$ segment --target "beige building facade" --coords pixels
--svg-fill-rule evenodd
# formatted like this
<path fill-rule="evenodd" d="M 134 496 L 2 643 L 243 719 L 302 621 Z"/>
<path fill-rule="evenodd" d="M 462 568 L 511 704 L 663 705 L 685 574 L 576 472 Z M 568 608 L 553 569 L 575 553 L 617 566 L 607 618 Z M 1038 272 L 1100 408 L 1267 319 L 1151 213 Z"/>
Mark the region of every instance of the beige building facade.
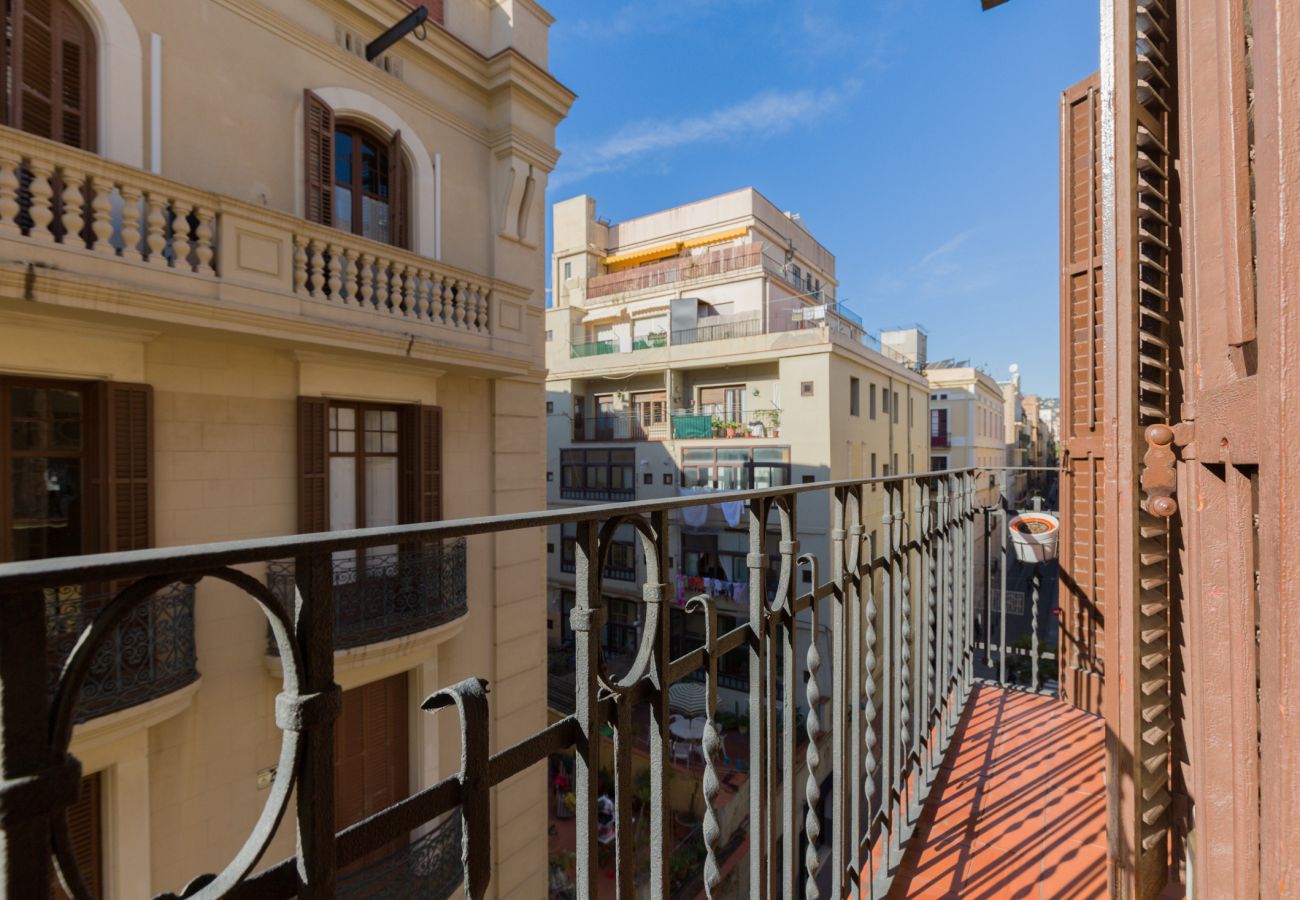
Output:
<path fill-rule="evenodd" d="M 8 2 L 14 42 L 0 136 L 0 406 L 7 442 L 2 451 L 3 561 L 532 510 L 543 505 L 544 452 L 535 440 L 545 403 L 543 189 L 557 158 L 555 131 L 575 97 L 547 72 L 548 13 L 531 0 L 480 0 L 436 6 L 423 41 L 407 37 L 371 65 L 360 48 L 411 10 L 398 0 L 219 0 L 198 4 L 152 0 Z M 261 612 L 234 588 L 207 580 L 157 595 L 145 621 L 123 625 L 118 654 L 93 671 L 72 745 L 86 775 L 74 817 L 78 857 L 102 897 L 130 898 L 180 890 L 196 872 L 220 871 L 242 845 L 262 809 L 281 742 L 273 711 L 282 676 Z M 335 557 L 336 678 L 345 690 L 336 754 L 339 828 L 445 777 L 460 766 L 456 719 L 418 711 L 431 691 L 474 674 L 491 680 L 493 751 L 544 726 L 544 546 L 541 532 L 517 532 L 428 549 L 418 555 L 342 552 Z M 545 773 L 536 767 L 495 791 L 492 896 L 540 897 L 546 889 Z M 48 598 L 52 655 L 106 597 L 107 586 L 77 585 Z M 284 601 L 293 598 L 292 564 L 252 570 Z M 293 821 L 283 822 L 262 866 L 294 853 Z M 412 582 L 422 586 L 415 609 L 393 602 Z M 412 833 L 412 847 L 437 829 Z"/>
<path fill-rule="evenodd" d="M 930 439 L 930 468 L 935 471 L 972 467 L 997 467 L 1005 464 L 1003 394 L 997 383 L 989 374 L 978 368 L 963 366 L 953 367 L 927 368 L 925 374 L 930 387 L 929 431 Z"/>
<path fill-rule="evenodd" d="M 922 374 L 881 354 L 853 314 L 835 302 L 834 258 L 795 217 L 782 212 L 756 191 L 747 189 L 613 225 L 597 219 L 594 199 L 582 196 L 554 205 L 554 305 L 547 313 L 548 505 L 557 507 L 916 471 L 927 464 L 928 387 Z M 686 598 L 705 591 L 718 598 L 724 623 L 747 614 L 747 521 L 739 504 L 716 504 L 688 519 L 674 512 L 670 537 L 673 653 L 698 645 L 703 625 L 681 610 Z M 638 638 L 637 600 L 645 563 L 629 533 L 602 577 L 608 613 L 602 646 L 612 655 L 632 653 Z M 573 602 L 574 534 L 556 528 L 548 538 L 548 578 L 552 644 L 561 650 L 569 642 L 568 611 Z M 825 495 L 803 495 L 798 510 L 802 549 L 828 562 L 827 503 Z M 748 674 L 738 656 L 723 662 L 721 706 L 729 711 L 743 700 Z M 772 532 L 768 557 L 775 560 L 777 536 Z M 879 508 L 867 511 L 868 520 L 879 521 Z"/>

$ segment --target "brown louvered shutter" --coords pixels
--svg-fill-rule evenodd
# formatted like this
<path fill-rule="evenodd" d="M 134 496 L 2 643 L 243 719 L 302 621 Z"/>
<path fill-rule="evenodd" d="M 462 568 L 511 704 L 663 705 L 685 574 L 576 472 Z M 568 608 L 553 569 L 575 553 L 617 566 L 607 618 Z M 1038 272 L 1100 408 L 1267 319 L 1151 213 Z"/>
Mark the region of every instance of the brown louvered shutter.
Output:
<path fill-rule="evenodd" d="M 388 167 L 389 207 L 391 243 L 395 246 L 409 249 L 408 189 L 400 129 L 393 134 L 388 147 Z"/>
<path fill-rule="evenodd" d="M 10 0 L 8 5 L 9 22 L 13 32 L 10 59 L 5 60 L 12 72 L 11 93 L 4 121 L 30 133 L 88 150 L 94 150 L 95 46 L 93 34 L 83 16 L 65 0 Z"/>
<path fill-rule="evenodd" d="M 103 896 L 102 834 L 101 815 L 102 817 L 100 774 L 95 773 L 81 779 L 79 796 L 67 809 L 67 818 L 73 854 L 77 861 L 84 884 L 92 896 Z M 63 890 L 56 874 L 53 878 L 51 896 L 57 900 L 66 900 L 67 896 Z"/>
<path fill-rule="evenodd" d="M 342 711 L 335 728 L 335 780 L 336 798 L 335 827 L 340 830 L 409 796 L 408 724 L 407 711 L 407 675 L 400 673 L 344 692 Z M 402 837 L 347 867 L 346 872 L 356 871 L 386 856 L 406 842 Z"/>
<path fill-rule="evenodd" d="M 105 538 L 102 549 L 106 552 L 127 551 L 151 547 L 153 543 L 152 508 L 153 497 L 152 410 L 152 390 L 150 385 L 108 382 L 103 387 L 104 451 L 104 484 Z"/>
<path fill-rule="evenodd" d="M 299 397 L 297 415 L 298 483 L 298 533 L 309 533 L 329 530 L 328 479 L 328 400 L 316 397 Z"/>
<path fill-rule="evenodd" d="M 1060 580 L 1061 640 L 1060 681 L 1067 701 L 1093 713 L 1100 713 L 1103 666 L 1104 561 L 1103 488 L 1105 461 L 1103 446 L 1102 267 L 1100 136 L 1100 109 L 1097 74 L 1064 91 L 1061 100 L 1061 340 L 1062 348 L 1060 425 L 1063 447 L 1064 483 L 1061 487 L 1061 529 Z"/>
<path fill-rule="evenodd" d="M 304 219 L 328 226 L 334 226 L 334 114 L 332 108 L 311 90 L 305 90 L 304 95 L 304 154 L 305 174 Z"/>
<path fill-rule="evenodd" d="M 441 407 L 410 405 L 402 409 L 400 427 L 399 478 L 400 485 L 399 517 L 402 524 L 436 521 L 442 519 L 441 490 Z"/>

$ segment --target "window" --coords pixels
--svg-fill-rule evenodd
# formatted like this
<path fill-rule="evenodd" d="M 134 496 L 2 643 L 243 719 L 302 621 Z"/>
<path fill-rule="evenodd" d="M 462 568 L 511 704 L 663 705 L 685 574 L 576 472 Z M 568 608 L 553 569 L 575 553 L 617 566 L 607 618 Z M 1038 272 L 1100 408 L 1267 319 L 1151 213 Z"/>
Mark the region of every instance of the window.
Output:
<path fill-rule="evenodd" d="M 571 261 L 565 261 L 563 265 L 563 278 L 567 280 L 572 278 L 572 265 Z"/>
<path fill-rule="evenodd" d="M 890 392 L 886 389 L 882 389 L 882 410 L 887 417 L 890 413 Z"/>
<path fill-rule="evenodd" d="M 544 334 L 544 340 L 548 343 L 553 341 L 553 331 L 548 329 Z"/>
<path fill-rule="evenodd" d="M 3 81 L 6 91 L 0 110 L 0 123 L 52 140 L 89 151 L 95 151 L 96 46 L 93 32 L 77 8 L 68 0 L 8 0 L 4 5 L 4 40 L 14 39 L 8 54 L 0 54 L 4 62 Z"/>
<path fill-rule="evenodd" d="M 875 384 L 869 384 L 869 415 L 870 419 L 875 420 L 877 416 L 877 390 Z"/>
<path fill-rule="evenodd" d="M 730 385 L 717 387 L 701 388 L 699 396 L 699 410 L 701 414 L 714 416 L 727 421 L 743 421 L 745 416 L 744 409 L 745 385 Z"/>
<path fill-rule="evenodd" d="M 397 408 L 359 404 L 331 403 L 329 410 L 329 530 L 338 530 L 398 524 L 399 458 L 399 414 Z M 336 555 L 336 579 L 347 566 L 360 564 L 363 554 L 378 557 L 393 552 L 388 548 L 372 548 L 368 551 L 339 551 Z"/>
<path fill-rule="evenodd" d="M 640 620 L 638 613 L 638 604 L 631 601 L 606 597 L 607 621 L 604 630 L 604 648 L 615 654 L 628 655 L 635 654 L 638 648 Z"/>
<path fill-rule="evenodd" d="M 693 577 L 727 578 L 726 574 L 721 572 L 718 557 L 718 536 L 714 534 L 697 534 L 683 533 L 681 537 L 682 545 L 682 574 Z"/>
<path fill-rule="evenodd" d="M 790 485 L 789 448 L 766 447 L 744 448 L 690 448 L 682 451 L 682 487 L 724 490 L 725 491 Z"/>
<path fill-rule="evenodd" d="M 810 381 L 803 381 L 801 384 L 801 396 L 806 397 L 810 397 L 814 395 L 814 382 Z"/>
<path fill-rule="evenodd" d="M 378 242 L 405 245 L 398 237 L 402 229 L 396 227 L 395 216 L 403 214 L 403 203 L 394 195 L 404 180 L 399 173 L 402 166 L 400 136 L 392 140 L 385 140 L 356 125 L 340 124 L 335 127 L 334 166 L 335 226 Z"/>
<path fill-rule="evenodd" d="M 895 391 L 892 398 L 892 421 L 895 425 L 899 423 L 899 400 L 898 393 Z"/>
<path fill-rule="evenodd" d="M 607 551 L 604 577 L 624 581 L 634 581 L 636 576 L 636 531 L 630 524 L 617 528 Z M 576 543 L 577 527 L 576 523 L 566 523 L 561 526 L 561 571 L 572 574 L 576 569 Z"/>
<path fill-rule="evenodd" d="M 337 122 L 332 108 L 314 93 L 307 91 L 305 95 L 305 176 L 304 217 L 312 221 L 400 247 L 408 247 L 408 175 L 400 132 L 384 137 L 356 123 Z"/>
<path fill-rule="evenodd" d="M 658 430 L 658 436 L 666 436 L 667 410 L 666 392 L 662 391 L 633 394 L 632 398 L 633 418 L 638 430 L 637 437 L 644 437 L 653 430 Z"/>
<path fill-rule="evenodd" d="M 561 497 L 571 499 L 614 500 L 633 499 L 635 495 L 634 471 L 635 453 L 632 449 L 563 449 L 561 453 Z"/>
<path fill-rule="evenodd" d="M 851 376 L 849 381 L 850 407 L 850 415 L 855 416 L 860 416 L 860 383 L 858 378 Z"/>
<path fill-rule="evenodd" d="M 948 409 L 932 409 L 930 416 L 930 429 L 931 445 L 936 446 L 946 446 L 948 442 Z"/>
<path fill-rule="evenodd" d="M 554 401 L 546 401 L 546 406 L 545 408 L 548 415 L 554 412 Z"/>
<path fill-rule="evenodd" d="M 930 461 L 930 467 L 931 471 L 945 471 L 948 467 L 948 460 L 946 456 L 931 456 Z"/>

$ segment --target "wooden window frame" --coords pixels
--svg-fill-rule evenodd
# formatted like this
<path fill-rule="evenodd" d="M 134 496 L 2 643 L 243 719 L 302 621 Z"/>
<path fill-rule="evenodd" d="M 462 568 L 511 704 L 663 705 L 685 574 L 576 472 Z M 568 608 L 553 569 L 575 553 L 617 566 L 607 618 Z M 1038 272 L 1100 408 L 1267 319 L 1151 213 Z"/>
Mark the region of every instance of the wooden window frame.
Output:
<path fill-rule="evenodd" d="M 80 8 L 67 0 L 49 0 L 51 24 L 50 55 L 51 59 L 50 114 L 51 133 L 38 136 L 91 152 L 97 152 L 98 139 L 98 34 Z M 22 100 L 23 85 L 21 71 L 25 67 L 24 52 L 24 9 L 26 0 L 4 0 L 0 5 L 7 15 L 0 16 L 0 30 L 4 29 L 6 17 L 11 19 L 12 39 L 10 48 L 0 36 L 0 78 L 7 82 L 0 97 L 0 124 L 26 131 L 23 127 Z M 62 18 L 74 15 L 85 34 L 84 52 L 80 64 L 81 93 L 79 111 L 81 130 L 81 141 L 70 144 L 62 134 L 64 85 L 61 55 L 57 49 L 64 43 Z"/>
<path fill-rule="evenodd" d="M 401 150 L 400 137 L 395 146 L 391 137 L 386 140 L 371 128 L 351 120 L 335 120 L 334 125 L 334 156 L 336 168 L 331 177 L 331 190 L 344 186 L 351 191 L 351 222 L 343 223 L 339 218 L 338 204 L 334 203 L 334 224 L 337 228 L 365 238 L 362 196 L 386 204 L 389 214 L 389 244 L 400 247 L 406 242 L 399 240 L 405 232 L 404 224 L 397 221 L 398 216 L 406 216 L 410 197 L 397 195 L 409 182 L 409 178 L 398 178 L 399 184 L 393 184 L 390 174 L 396 166 L 406 167 L 406 160 L 400 157 Z M 362 155 L 364 142 L 369 142 L 378 154 L 380 175 L 388 192 L 385 198 L 364 189 L 362 174 Z M 337 164 L 339 153 L 337 135 L 341 132 L 351 137 L 351 165 L 352 183 L 344 184 L 337 179 Z M 400 155 L 396 162 L 389 157 L 394 151 Z"/>
<path fill-rule="evenodd" d="M 328 404 L 329 411 L 340 409 L 354 409 L 354 452 L 337 451 L 330 449 L 328 440 L 331 429 L 327 418 L 327 442 L 326 451 L 327 459 L 340 458 L 352 458 L 356 460 L 354 476 L 355 484 L 355 528 L 369 527 L 365 516 L 366 499 L 365 472 L 365 462 L 369 457 L 390 458 L 396 459 L 399 473 L 403 464 L 403 424 L 402 406 L 393 404 L 378 404 L 329 399 Z M 370 452 L 365 449 L 365 411 L 394 412 L 397 417 L 397 450 L 392 452 Z M 396 489 L 395 504 L 400 507 L 401 499 L 400 473 Z M 362 570 L 364 550 L 356 550 L 358 571 Z M 329 476 L 327 462 L 327 490 Z"/>

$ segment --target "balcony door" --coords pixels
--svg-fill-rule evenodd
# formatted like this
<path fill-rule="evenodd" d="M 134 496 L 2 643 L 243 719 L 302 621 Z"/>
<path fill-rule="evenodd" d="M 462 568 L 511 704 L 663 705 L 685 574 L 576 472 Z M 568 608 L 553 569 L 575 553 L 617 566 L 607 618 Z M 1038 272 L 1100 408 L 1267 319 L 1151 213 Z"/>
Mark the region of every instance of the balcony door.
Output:
<path fill-rule="evenodd" d="M 76 7 L 68 0 L 7 0 L 2 4 L 4 33 L 9 39 L 0 43 L 0 65 L 5 93 L 0 111 L 0 123 L 43 137 L 89 151 L 95 151 L 96 48 L 93 31 Z"/>
<path fill-rule="evenodd" d="M 409 796 L 409 717 L 407 676 L 405 672 L 343 692 L 342 712 L 335 726 L 335 828 L 340 830 L 388 807 Z M 339 874 L 361 871 L 404 846 L 408 839 L 401 837 L 357 861 Z"/>
<path fill-rule="evenodd" d="M 398 525 L 400 431 L 399 408 L 355 403 L 331 402 L 329 409 L 329 530 Z M 335 554 L 335 584 L 359 580 L 363 574 L 391 567 L 396 550 L 393 545 L 361 551 L 340 551 Z"/>
<path fill-rule="evenodd" d="M 743 385 L 702 388 L 700 392 L 700 413 L 720 418 L 726 421 L 744 421 L 744 407 L 745 389 Z"/>

